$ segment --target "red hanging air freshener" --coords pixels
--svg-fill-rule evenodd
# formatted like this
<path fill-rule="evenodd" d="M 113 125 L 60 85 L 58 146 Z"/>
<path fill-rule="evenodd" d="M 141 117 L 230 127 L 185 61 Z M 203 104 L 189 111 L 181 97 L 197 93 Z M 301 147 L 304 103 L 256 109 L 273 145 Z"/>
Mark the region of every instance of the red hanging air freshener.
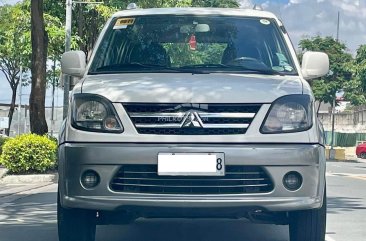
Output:
<path fill-rule="evenodd" d="M 197 46 L 197 43 L 195 35 L 191 35 L 189 42 L 190 50 L 194 50 L 192 51 L 196 50 Z"/>

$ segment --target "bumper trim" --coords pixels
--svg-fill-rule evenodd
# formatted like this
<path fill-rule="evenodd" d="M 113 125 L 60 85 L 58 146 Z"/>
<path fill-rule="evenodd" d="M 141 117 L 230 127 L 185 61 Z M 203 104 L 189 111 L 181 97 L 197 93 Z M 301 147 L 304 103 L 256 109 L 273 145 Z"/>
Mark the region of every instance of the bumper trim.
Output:
<path fill-rule="evenodd" d="M 99 210 L 114 211 L 127 209 L 132 206 L 137 207 L 187 208 L 240 208 L 247 209 L 251 207 L 268 211 L 290 211 L 320 208 L 322 205 L 322 199 L 314 197 L 310 198 L 308 197 L 274 198 L 270 197 L 264 198 L 263 197 L 255 198 L 246 197 L 245 199 L 215 200 L 211 199 L 193 200 L 185 199 L 187 200 L 172 199 L 168 200 L 160 199 L 153 199 L 146 200 L 134 198 L 124 198 L 96 196 L 83 196 L 69 197 L 65 196 L 63 200 L 62 204 L 71 208 L 78 208 L 81 206 L 86 209 Z"/>

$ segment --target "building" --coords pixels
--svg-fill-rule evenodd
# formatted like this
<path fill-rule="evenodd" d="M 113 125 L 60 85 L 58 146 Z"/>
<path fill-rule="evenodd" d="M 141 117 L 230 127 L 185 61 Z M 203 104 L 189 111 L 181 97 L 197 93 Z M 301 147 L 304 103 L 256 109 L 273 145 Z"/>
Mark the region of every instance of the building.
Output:
<path fill-rule="evenodd" d="M 18 111 L 18 105 L 17 105 L 13 115 L 13 119 L 11 125 L 10 132 L 10 136 L 14 136 L 18 134 L 21 134 L 30 132 L 29 109 L 29 105 L 22 105 L 20 114 Z M 54 116 L 54 121 L 51 120 L 52 107 L 46 107 L 46 119 L 50 133 L 54 134 L 52 135 L 57 135 L 62 123 L 63 113 L 63 106 L 59 107 L 55 107 Z M 10 104 L 0 103 L 0 117 L 7 117 L 10 109 Z"/>

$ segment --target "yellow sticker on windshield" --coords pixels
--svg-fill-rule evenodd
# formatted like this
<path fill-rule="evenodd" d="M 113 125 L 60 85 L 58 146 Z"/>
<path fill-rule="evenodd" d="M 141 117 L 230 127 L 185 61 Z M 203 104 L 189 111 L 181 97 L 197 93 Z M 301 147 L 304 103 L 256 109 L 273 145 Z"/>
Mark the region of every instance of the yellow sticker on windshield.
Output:
<path fill-rule="evenodd" d="M 132 25 L 134 24 L 135 20 L 135 18 L 121 18 L 117 20 L 115 24 L 114 29 L 120 29 L 127 28 L 127 26 Z"/>

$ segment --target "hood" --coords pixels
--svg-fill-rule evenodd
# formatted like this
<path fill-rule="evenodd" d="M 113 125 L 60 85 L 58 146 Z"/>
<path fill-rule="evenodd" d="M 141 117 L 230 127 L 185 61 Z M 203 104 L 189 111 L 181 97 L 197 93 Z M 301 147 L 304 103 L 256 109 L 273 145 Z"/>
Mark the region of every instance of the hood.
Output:
<path fill-rule="evenodd" d="M 298 76 L 276 76 L 266 75 L 244 74 L 213 73 L 207 74 L 172 73 L 132 73 L 127 74 L 115 74 L 88 76 L 83 81 L 81 92 L 101 95 L 114 102 L 179 103 L 270 103 L 282 96 L 292 94 L 302 94 L 303 90 L 303 86 L 302 82 Z"/>

